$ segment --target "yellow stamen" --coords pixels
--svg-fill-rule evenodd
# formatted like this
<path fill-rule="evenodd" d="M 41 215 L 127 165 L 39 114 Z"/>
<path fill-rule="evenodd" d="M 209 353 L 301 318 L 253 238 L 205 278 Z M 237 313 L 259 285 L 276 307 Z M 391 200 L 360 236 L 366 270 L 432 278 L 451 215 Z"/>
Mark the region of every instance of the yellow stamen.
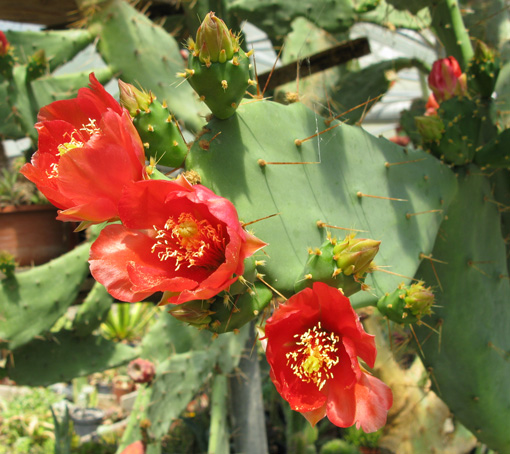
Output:
<path fill-rule="evenodd" d="M 328 333 L 321 328 L 321 322 L 302 334 L 297 334 L 293 337 L 300 339 L 296 342 L 297 349 L 286 354 L 288 366 L 289 364 L 294 374 L 300 378 L 303 382 L 307 383 L 314 382 L 320 391 L 328 379 L 333 378 L 332 368 L 339 363 L 338 348 L 336 345 L 341 339 L 333 333 Z"/>

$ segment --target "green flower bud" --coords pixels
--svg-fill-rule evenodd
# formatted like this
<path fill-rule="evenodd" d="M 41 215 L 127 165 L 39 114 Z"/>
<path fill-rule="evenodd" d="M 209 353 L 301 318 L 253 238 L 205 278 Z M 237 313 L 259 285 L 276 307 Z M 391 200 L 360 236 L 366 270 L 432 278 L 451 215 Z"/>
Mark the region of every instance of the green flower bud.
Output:
<path fill-rule="evenodd" d="M 439 141 L 444 133 L 445 128 L 442 120 L 436 114 L 431 116 L 419 116 L 415 117 L 415 123 L 418 130 L 424 142 Z"/>
<path fill-rule="evenodd" d="M 211 319 L 210 315 L 214 313 L 210 309 L 210 302 L 202 300 L 193 300 L 174 306 L 169 312 L 172 316 L 181 321 L 194 325 L 206 325 L 210 323 L 212 319 Z"/>
<path fill-rule="evenodd" d="M 212 62 L 219 62 L 223 63 L 232 59 L 239 46 L 238 39 L 227 27 L 225 23 L 214 15 L 214 12 L 210 12 L 206 16 L 197 31 L 196 42 L 194 45 L 195 52 L 197 52 L 201 62 L 208 65 Z"/>
<path fill-rule="evenodd" d="M 418 282 L 408 287 L 402 284 L 392 293 L 388 293 L 379 300 L 377 304 L 378 310 L 392 321 L 402 324 L 411 324 L 419 321 L 423 316 L 432 314 L 431 308 L 434 302 L 434 296 L 430 288 L 424 287 L 423 282 Z"/>
<path fill-rule="evenodd" d="M 337 266 L 343 274 L 348 276 L 352 274 L 359 277 L 366 273 L 369 269 L 373 259 L 379 250 L 380 241 L 369 239 L 355 239 L 355 233 L 345 237 L 343 241 L 335 245 L 333 249 L 333 257 L 336 262 Z"/>
<path fill-rule="evenodd" d="M 134 117 L 141 111 L 146 111 L 155 98 L 151 94 L 136 88 L 132 85 L 119 80 L 118 82 L 120 94 L 120 104 L 129 111 L 130 115 Z"/>

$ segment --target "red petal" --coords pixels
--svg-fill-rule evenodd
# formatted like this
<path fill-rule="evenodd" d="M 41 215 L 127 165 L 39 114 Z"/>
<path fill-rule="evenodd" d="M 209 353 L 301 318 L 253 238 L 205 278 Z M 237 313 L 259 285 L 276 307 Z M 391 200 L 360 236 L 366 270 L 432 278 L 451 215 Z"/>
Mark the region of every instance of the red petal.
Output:
<path fill-rule="evenodd" d="M 145 454 L 145 449 L 143 444 L 142 441 L 137 441 L 127 446 L 121 453 L 122 454 Z"/>
<path fill-rule="evenodd" d="M 306 412 L 302 412 L 303 415 L 313 427 L 322 419 L 326 416 L 326 404 L 323 405 L 323 406 L 314 410 Z"/>
<path fill-rule="evenodd" d="M 355 387 L 346 388 L 341 386 L 335 386 L 332 382 L 329 387 L 329 391 L 327 403 L 327 417 L 332 423 L 339 427 L 350 427 L 355 423 L 356 411 L 356 400 L 354 391 Z"/>
<path fill-rule="evenodd" d="M 362 373 L 362 375 L 355 387 L 356 409 L 356 424 L 357 428 L 361 427 L 364 432 L 368 433 L 377 431 L 385 425 L 388 411 L 392 407 L 393 398 L 392 393 L 390 388 L 380 380 L 366 373 Z"/>
<path fill-rule="evenodd" d="M 127 267 L 130 262 L 140 262 L 139 250 L 144 252 L 148 244 L 148 238 L 141 233 L 128 230 L 122 225 L 115 224 L 106 226 L 92 245 L 89 260 L 91 273 L 96 280 L 105 286 L 110 294 L 121 301 L 132 302 L 136 302 L 144 299 L 154 292 L 133 292 L 132 288 L 132 284 L 129 278 Z"/>
<path fill-rule="evenodd" d="M 377 352 L 376 350 L 374 336 L 367 334 L 364 330 L 359 320 L 358 316 L 353 309 L 348 298 L 343 295 L 339 290 L 323 283 L 318 282 L 313 284 L 313 290 L 319 299 L 321 306 L 321 321 L 324 328 L 337 334 L 350 338 L 356 347 L 357 355 L 361 357 L 371 368 L 374 365 Z"/>

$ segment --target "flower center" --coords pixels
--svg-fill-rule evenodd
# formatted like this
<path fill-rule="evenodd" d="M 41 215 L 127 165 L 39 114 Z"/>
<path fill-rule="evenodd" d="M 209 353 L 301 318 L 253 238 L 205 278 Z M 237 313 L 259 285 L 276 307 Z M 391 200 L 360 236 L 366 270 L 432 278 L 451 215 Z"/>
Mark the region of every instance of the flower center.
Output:
<path fill-rule="evenodd" d="M 170 217 L 165 224 L 163 229 L 159 229 L 155 226 L 157 240 L 152 247 L 152 252 L 157 251 L 158 257 L 162 262 L 171 258 L 175 259 L 175 270 L 177 271 L 185 263 L 188 268 L 195 266 L 209 268 L 216 268 L 224 261 L 225 239 L 222 233 L 222 227 L 219 223 L 215 228 L 206 220 L 197 220 L 191 213 L 181 213 L 176 222 L 173 217 Z"/>
<path fill-rule="evenodd" d="M 299 339 L 296 343 L 297 349 L 286 354 L 287 359 L 287 363 L 298 377 L 303 381 L 307 383 L 312 382 L 316 384 L 320 391 L 328 379 L 333 378 L 332 368 L 339 363 L 338 349 L 336 345 L 341 339 L 334 334 L 324 331 L 321 327 L 321 323 L 319 323 L 304 333 L 294 335 L 294 337 Z"/>
<path fill-rule="evenodd" d="M 79 133 L 78 130 L 74 130 L 70 136 L 66 133 L 64 137 L 69 136 L 69 141 L 61 143 L 57 148 L 57 156 L 62 156 L 71 150 L 75 148 L 81 148 L 86 144 L 74 136 Z M 82 131 L 88 134 L 90 137 L 94 134 L 100 132 L 100 128 L 96 124 L 96 119 L 89 119 L 89 124 L 83 124 L 79 131 Z M 58 169 L 58 163 L 54 163 L 50 165 L 51 171 L 46 171 L 48 178 L 55 178 L 59 176 Z"/>

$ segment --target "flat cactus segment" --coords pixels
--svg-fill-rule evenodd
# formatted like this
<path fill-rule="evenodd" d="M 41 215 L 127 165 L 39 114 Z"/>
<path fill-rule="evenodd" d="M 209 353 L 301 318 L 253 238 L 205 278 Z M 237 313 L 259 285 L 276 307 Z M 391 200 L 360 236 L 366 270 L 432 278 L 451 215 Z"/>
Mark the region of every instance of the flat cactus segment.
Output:
<path fill-rule="evenodd" d="M 47 263 L 17 274 L 12 278 L 0 281 L 0 339 L 6 342 L 5 348 L 12 350 L 30 341 L 35 337 L 45 333 L 51 328 L 57 319 L 65 313 L 67 309 L 74 301 L 79 291 L 80 286 L 88 274 L 89 268 L 87 260 L 89 252 L 90 244 L 84 243 L 73 250 Z"/>
<path fill-rule="evenodd" d="M 74 319 L 72 328 L 77 336 L 83 337 L 92 334 L 93 331 L 100 326 L 107 316 L 113 301 L 113 299 L 108 293 L 103 285 L 98 282 L 95 282 L 91 290 L 79 308 Z"/>
<path fill-rule="evenodd" d="M 278 215 L 252 224 L 248 227 L 259 238 L 270 243 L 256 258 L 267 259 L 267 264 L 260 271 L 270 285 L 286 295 L 293 295 L 295 281 L 301 278 L 308 256 L 308 248 L 318 248 L 327 238 L 327 232 L 342 238 L 349 232 L 331 227 L 363 230 L 363 236 L 381 241 L 380 251 L 375 260 L 378 265 L 391 265 L 389 271 L 413 277 L 420 261 L 420 253 L 430 254 L 443 212 L 456 190 L 455 177 L 449 168 L 430 155 L 420 151 L 406 151 L 384 139 L 374 137 L 359 128 L 333 122 L 326 127 L 324 119 L 298 103 L 286 106 L 266 101 L 243 103 L 234 116 L 224 121 L 213 119 L 207 126 L 208 131 L 192 146 L 186 165 L 200 174 L 204 185 L 233 202 L 243 222 L 252 222 L 271 215 Z M 366 282 L 380 295 L 396 287 L 404 278 L 378 272 L 369 275 Z M 302 140 L 335 125 L 339 126 L 296 146 L 295 139 Z M 276 125 L 279 131 L 269 135 Z M 321 229 L 317 224 L 318 220 L 325 224 Z"/>
<path fill-rule="evenodd" d="M 177 354 L 159 365 L 156 370 L 156 378 L 153 384 L 153 398 L 148 410 L 148 416 L 151 422 L 150 433 L 156 438 L 161 438 L 166 434 L 172 421 L 177 419 L 205 381 L 212 370 L 215 363 L 215 358 L 207 352 L 194 350 L 186 353 Z"/>
<path fill-rule="evenodd" d="M 360 16 L 360 20 L 364 22 L 374 23 L 391 29 L 400 28 L 404 28 L 414 30 L 421 30 L 429 27 L 431 23 L 431 18 L 429 10 L 418 4 L 418 8 L 409 8 L 409 10 L 402 10 L 396 9 L 387 4 L 392 0 L 381 0 L 375 9 L 368 11 Z M 405 3 L 409 5 L 410 1 Z M 423 4 L 422 0 L 419 1 Z"/>
<path fill-rule="evenodd" d="M 235 0 L 228 5 L 229 14 L 255 24 L 266 33 L 273 44 L 281 42 L 282 38 L 290 32 L 292 20 L 298 17 L 304 17 L 330 33 L 345 32 L 354 24 L 355 16 L 355 11 L 351 0 L 321 0 L 289 1 L 281 0 L 277 1 L 265 0 L 255 2 L 251 0 Z"/>
<path fill-rule="evenodd" d="M 153 388 L 149 385 L 143 384 L 139 386 L 137 396 L 130 414 L 128 418 L 128 422 L 118 446 L 117 452 L 121 454 L 127 446 L 137 441 L 142 439 L 142 436 L 139 423 L 147 417 L 147 410 L 151 400 Z"/>
<path fill-rule="evenodd" d="M 162 28 L 154 24 L 146 17 L 123 0 L 113 0 L 106 3 L 104 9 L 100 10 L 93 18 L 90 27 L 90 32 L 99 36 L 98 50 L 107 64 L 120 73 L 123 80 L 139 87 L 150 89 L 156 96 L 160 102 L 166 101 L 170 111 L 186 124 L 190 129 L 199 129 L 203 122 L 199 116 L 200 105 L 191 88 L 176 77 L 176 73 L 184 71 L 185 65 L 176 40 Z"/>
<path fill-rule="evenodd" d="M 100 336 L 90 336 L 82 338 L 76 337 L 72 332 L 63 330 L 53 334 L 46 339 L 37 339 L 13 351 L 13 363 L 8 366 L 8 376 L 19 385 L 36 386 L 47 386 L 54 383 L 68 381 L 76 377 L 85 376 L 95 372 L 117 367 L 136 357 L 136 350 L 126 345 L 109 341 Z"/>
<path fill-rule="evenodd" d="M 483 167 L 494 168 L 510 168 L 510 129 L 506 129 L 475 154 L 475 163 Z"/>
<path fill-rule="evenodd" d="M 28 58 L 38 50 L 43 49 L 49 64 L 50 72 L 71 59 L 93 41 L 95 37 L 86 30 L 73 29 L 62 31 L 6 31 L 5 34 L 9 42 L 12 44 L 15 57 L 20 64 L 24 64 L 28 62 Z"/>
<path fill-rule="evenodd" d="M 239 335 L 235 335 L 231 333 L 225 334 L 212 341 L 211 334 L 207 332 L 209 339 L 208 344 L 183 353 L 177 353 L 172 355 L 170 351 L 166 351 L 168 358 L 157 366 L 155 379 L 153 383 L 153 396 L 147 413 L 151 423 L 149 433 L 156 438 L 160 438 L 166 434 L 173 420 L 178 418 L 187 405 L 203 385 L 214 369 L 218 366 L 222 374 L 228 374 L 239 363 L 242 349 L 246 340 L 248 331 L 246 326 Z"/>
<path fill-rule="evenodd" d="M 24 138 L 26 134 L 21 127 L 18 117 L 17 109 L 13 109 L 11 103 L 13 96 L 11 85 L 8 80 L 0 81 L 0 116 L 3 120 L 0 124 L 0 136 L 3 139 L 17 139 Z"/>
<path fill-rule="evenodd" d="M 510 340 L 508 328 L 510 317 L 510 290 L 505 245 L 500 226 L 500 216 L 497 205 L 491 202 L 493 197 L 490 183 L 477 167 L 471 166 L 459 175 L 459 189 L 447 212 L 448 219 L 443 222 L 433 252 L 433 257 L 448 264 L 437 263 L 432 266 L 424 260 L 416 275 L 437 288 L 437 306 L 433 308 L 434 314 L 425 320 L 428 325 L 440 331 L 440 336 L 423 326 L 416 330 L 424 355 L 422 362 L 429 369 L 434 390 L 447 404 L 456 418 L 491 449 L 502 453 L 510 452 L 510 433 L 508 429 L 510 418 L 510 395 L 508 384 L 510 373 Z"/>

